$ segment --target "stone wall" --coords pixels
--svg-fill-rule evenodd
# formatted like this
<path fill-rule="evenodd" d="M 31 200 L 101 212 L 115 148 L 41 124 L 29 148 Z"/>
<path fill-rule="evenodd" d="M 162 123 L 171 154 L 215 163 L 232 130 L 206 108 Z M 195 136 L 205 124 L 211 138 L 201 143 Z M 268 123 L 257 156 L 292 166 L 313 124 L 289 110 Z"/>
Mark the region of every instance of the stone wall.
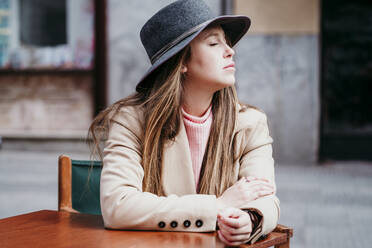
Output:
<path fill-rule="evenodd" d="M 282 35 L 246 35 L 236 48 L 237 78 L 237 89 L 240 101 L 259 107 L 267 114 L 271 133 L 274 140 L 274 156 L 278 161 L 291 162 L 311 163 L 316 162 L 318 153 L 319 117 L 318 40 L 317 35 L 290 36 Z"/>
<path fill-rule="evenodd" d="M 242 14 L 250 16 L 252 20 L 251 28 L 246 36 L 241 41 L 236 48 L 237 74 L 237 87 L 240 100 L 261 108 L 268 116 L 271 133 L 274 139 L 274 157 L 277 161 L 296 163 L 314 163 L 318 159 L 320 112 L 319 85 L 319 67 L 320 63 L 319 46 L 320 13 L 319 0 L 283 0 L 279 1 L 263 0 L 235 0 L 235 14 Z"/>
<path fill-rule="evenodd" d="M 44 73 L 40 72 L 32 73 L 9 73 L 1 75 L 0 90 L 0 136 L 8 138 L 85 138 L 93 113 L 92 86 L 92 78 L 90 73 Z"/>

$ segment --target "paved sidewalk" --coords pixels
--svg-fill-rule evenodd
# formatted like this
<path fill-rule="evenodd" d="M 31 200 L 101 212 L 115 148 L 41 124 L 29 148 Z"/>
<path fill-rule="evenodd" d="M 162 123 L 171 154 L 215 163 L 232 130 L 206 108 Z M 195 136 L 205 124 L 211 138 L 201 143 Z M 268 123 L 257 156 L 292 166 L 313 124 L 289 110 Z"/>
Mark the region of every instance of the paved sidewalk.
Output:
<path fill-rule="evenodd" d="M 356 248 L 361 247 L 366 248 L 372 246 L 372 163 L 354 162 L 339 162 L 328 164 L 324 166 L 312 165 L 290 165 L 284 164 L 276 165 L 276 178 L 278 189 L 278 196 L 281 202 L 281 214 L 280 223 L 294 228 L 294 234 L 291 247 L 298 248 L 335 248 L 345 247 Z M 0 150 L 0 218 L 11 216 L 42 209 L 57 209 L 57 159 L 59 154 L 54 152 L 44 152 Z M 88 159 L 89 155 L 85 153 L 69 153 L 73 159 Z"/>
<path fill-rule="evenodd" d="M 372 247 L 372 163 L 352 162 L 337 162 L 323 166 L 315 165 L 311 166 L 297 165 L 278 165 L 276 169 L 276 179 L 278 187 L 278 196 L 281 202 L 281 216 L 280 223 L 292 226 L 294 229 L 293 247 L 298 248 L 307 248 L 314 247 L 318 248 L 345 247 L 355 248 L 360 247 Z"/>

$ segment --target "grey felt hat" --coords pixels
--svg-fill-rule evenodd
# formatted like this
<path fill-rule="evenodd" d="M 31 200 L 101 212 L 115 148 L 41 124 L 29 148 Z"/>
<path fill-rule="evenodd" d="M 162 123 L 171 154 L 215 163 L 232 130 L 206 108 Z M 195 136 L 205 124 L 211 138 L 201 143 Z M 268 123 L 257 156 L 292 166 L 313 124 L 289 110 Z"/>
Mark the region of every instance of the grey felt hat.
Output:
<path fill-rule="evenodd" d="M 157 68 L 188 45 L 196 36 L 210 25 L 219 24 L 224 30 L 226 35 L 230 40 L 233 46 L 237 43 L 248 30 L 250 26 L 250 19 L 246 16 L 231 15 L 215 16 L 205 2 L 201 0 L 178 0 L 164 7 L 155 14 L 145 23 L 140 32 L 140 37 L 143 45 L 147 53 L 152 65 L 138 83 L 136 89 L 139 92 L 151 86 L 151 76 L 155 73 Z"/>

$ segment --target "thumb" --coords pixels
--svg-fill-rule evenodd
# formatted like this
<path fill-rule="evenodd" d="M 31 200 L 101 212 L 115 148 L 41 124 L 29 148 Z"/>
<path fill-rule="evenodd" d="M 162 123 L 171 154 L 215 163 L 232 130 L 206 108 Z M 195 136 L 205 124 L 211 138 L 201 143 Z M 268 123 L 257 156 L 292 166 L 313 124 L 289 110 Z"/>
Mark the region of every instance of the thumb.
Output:
<path fill-rule="evenodd" d="M 240 209 L 235 208 L 231 207 L 227 208 L 220 212 L 220 215 L 221 217 L 226 219 L 231 218 L 238 218 L 241 214 Z"/>

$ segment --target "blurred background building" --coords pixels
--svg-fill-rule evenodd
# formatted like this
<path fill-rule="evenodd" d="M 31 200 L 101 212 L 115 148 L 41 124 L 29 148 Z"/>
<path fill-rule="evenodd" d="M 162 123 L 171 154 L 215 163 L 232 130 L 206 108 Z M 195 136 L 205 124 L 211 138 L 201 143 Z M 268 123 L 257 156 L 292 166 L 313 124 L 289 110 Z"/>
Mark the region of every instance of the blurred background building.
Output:
<path fill-rule="evenodd" d="M 370 95 L 372 91 L 372 2 L 365 0 L 346 1 L 339 0 L 206 0 L 212 10 L 219 14 L 243 14 L 251 17 L 252 27 L 236 47 L 237 77 L 237 89 L 241 101 L 257 106 L 267 113 L 274 142 L 274 155 L 277 161 L 291 163 L 315 163 L 322 160 L 335 159 L 372 159 L 372 101 Z M 151 64 L 139 39 L 139 30 L 149 17 L 173 0 L 60 0 L 56 1 L 42 0 L 0 0 L 0 134 L 3 148 L 30 149 L 36 146 L 46 149 L 68 150 L 85 149 L 84 141 L 89 124 L 95 115 L 106 106 L 134 92 L 135 85 Z"/>

